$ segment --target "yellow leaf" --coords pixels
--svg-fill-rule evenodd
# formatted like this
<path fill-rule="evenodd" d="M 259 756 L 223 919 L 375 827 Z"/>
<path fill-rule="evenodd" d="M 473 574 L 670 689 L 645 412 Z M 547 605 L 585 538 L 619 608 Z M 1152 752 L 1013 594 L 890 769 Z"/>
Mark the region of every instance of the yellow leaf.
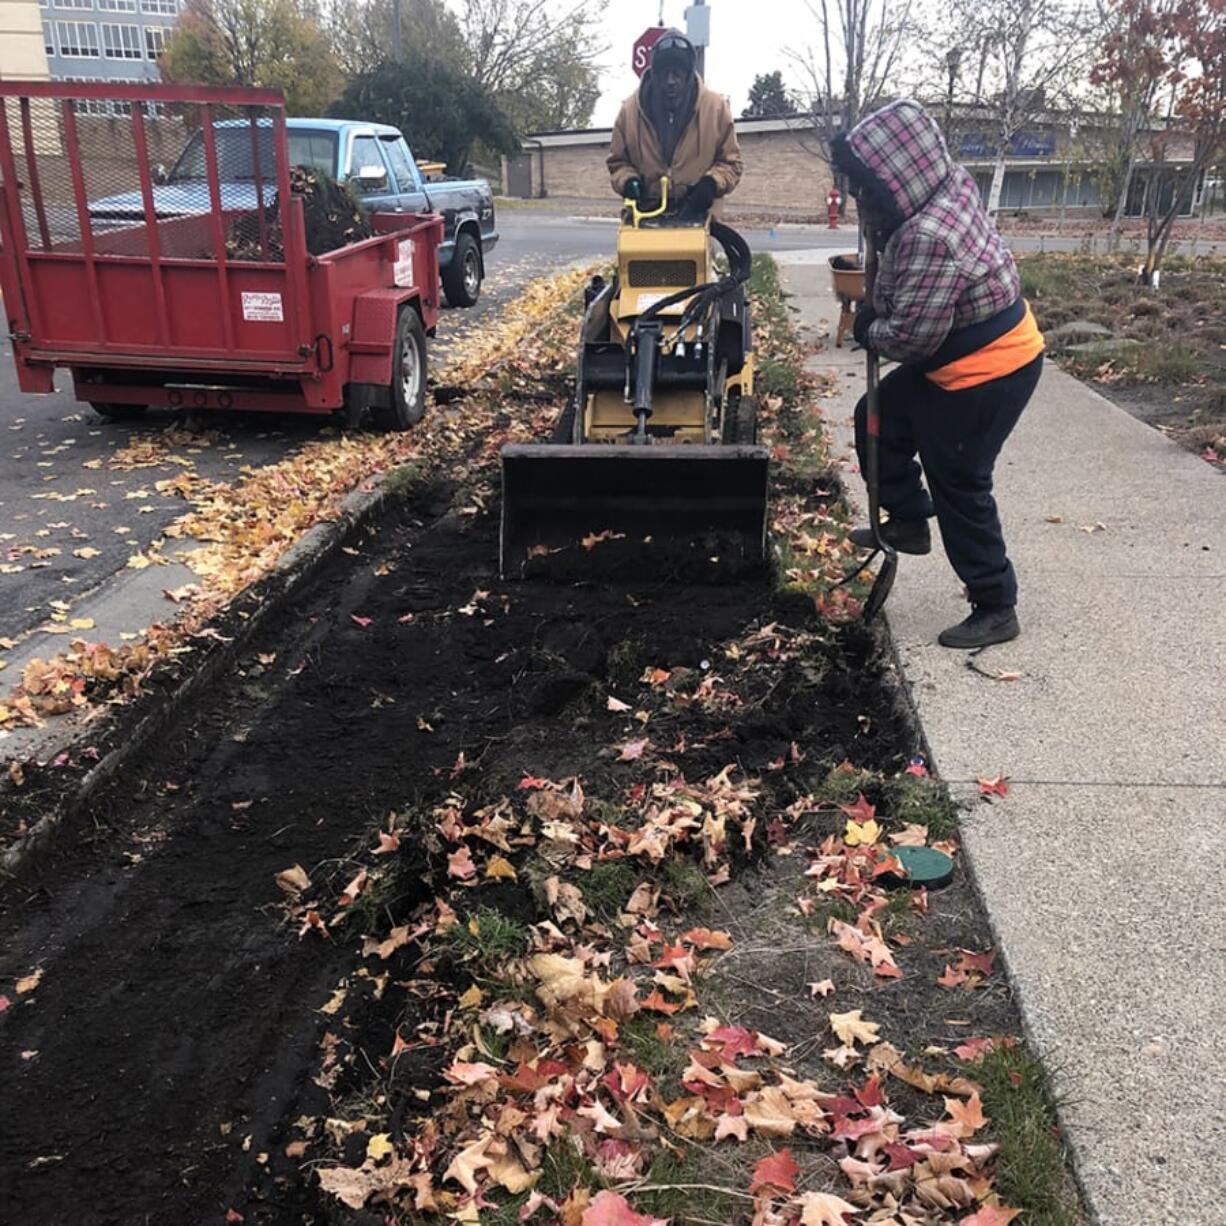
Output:
<path fill-rule="evenodd" d="M 75 618 L 70 621 L 70 628 L 77 630 L 89 630 L 95 627 L 95 620 L 91 618 Z"/>
<path fill-rule="evenodd" d="M 483 992 L 475 983 L 459 997 L 458 1002 L 459 1006 L 464 1009 L 475 1009 L 480 1007 L 483 999 Z"/>
<path fill-rule="evenodd" d="M 101 551 L 91 546 L 86 546 L 73 551 L 73 556 L 83 559 L 91 559 L 100 555 Z"/>
<path fill-rule="evenodd" d="M 845 1044 L 851 1045 L 859 1041 L 867 1046 L 879 1041 L 878 1034 L 879 1024 L 862 1021 L 862 1010 L 857 1009 L 841 1014 L 830 1014 L 829 1021 L 831 1029 Z"/>
<path fill-rule="evenodd" d="M 881 835 L 881 828 L 875 820 L 870 818 L 867 822 L 861 823 L 848 819 L 844 840 L 849 847 L 859 845 L 868 846 L 874 844 Z"/>
<path fill-rule="evenodd" d="M 391 1142 L 389 1133 L 371 1135 L 367 1147 L 367 1158 L 377 1163 L 384 1158 L 391 1156 L 394 1152 L 394 1147 Z"/>
<path fill-rule="evenodd" d="M 329 1000 L 320 1008 L 320 1012 L 330 1016 L 336 1014 L 339 1010 L 344 1001 L 346 994 L 346 989 L 343 987 L 338 987 Z"/>
<path fill-rule="evenodd" d="M 799 1206 L 801 1210 L 800 1226 L 846 1226 L 846 1214 L 859 1214 L 863 1211 L 832 1193 L 806 1192 L 800 1197 Z"/>
<path fill-rule="evenodd" d="M 495 855 L 487 862 L 485 874 L 486 878 L 517 880 L 517 874 L 515 869 L 508 860 L 501 856 Z"/>
<path fill-rule="evenodd" d="M 128 558 L 126 565 L 129 569 L 142 570 L 151 565 L 151 559 L 146 555 L 142 553 L 137 553 Z"/>
<path fill-rule="evenodd" d="M 15 986 L 18 995 L 23 995 L 35 990 L 38 986 L 43 975 L 43 968 L 38 968 L 29 975 L 17 980 Z"/>

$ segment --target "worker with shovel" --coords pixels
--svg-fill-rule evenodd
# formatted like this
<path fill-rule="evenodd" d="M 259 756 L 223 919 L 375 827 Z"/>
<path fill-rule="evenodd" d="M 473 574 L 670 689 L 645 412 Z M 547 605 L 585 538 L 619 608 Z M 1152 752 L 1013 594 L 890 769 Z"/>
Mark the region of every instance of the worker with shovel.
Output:
<path fill-rule="evenodd" d="M 615 193 L 650 207 L 660 204 L 658 183 L 663 176 L 669 177 L 670 205 L 676 201 L 681 219 L 699 221 L 706 217 L 717 200 L 731 192 L 741 180 L 743 164 L 729 104 L 721 95 L 706 87 L 696 72 L 696 51 L 688 39 L 678 31 L 669 30 L 655 43 L 650 67 L 637 90 L 623 104 L 614 127 L 607 164 Z"/>
<path fill-rule="evenodd" d="M 846 176 L 869 240 L 880 254 L 872 298 L 857 311 L 853 332 L 858 343 L 900 364 L 879 383 L 879 498 L 890 517 L 880 530 L 884 542 L 900 552 L 925 555 L 932 549 L 928 521 L 935 513 L 948 559 L 964 583 L 972 609 L 964 621 L 940 633 L 938 641 L 949 648 L 976 648 L 1018 637 L 1017 580 L 1007 552 L 992 490 L 995 460 L 1039 382 L 1044 344 L 1022 291 L 1014 260 L 985 211 L 974 178 L 951 160 L 937 124 L 917 102 L 902 99 L 881 109 L 832 141 L 833 168 Z M 856 438 L 862 471 L 866 471 L 866 399 L 856 410 Z M 856 529 L 850 538 L 860 547 L 875 547 L 872 529 Z"/>

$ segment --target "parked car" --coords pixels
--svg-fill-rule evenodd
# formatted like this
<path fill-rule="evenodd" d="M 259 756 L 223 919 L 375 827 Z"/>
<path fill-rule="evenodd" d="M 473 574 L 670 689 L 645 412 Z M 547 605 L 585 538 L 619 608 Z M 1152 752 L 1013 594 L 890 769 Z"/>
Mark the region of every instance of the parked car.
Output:
<path fill-rule="evenodd" d="M 287 118 L 289 164 L 315 167 L 338 181 L 348 181 L 368 212 L 440 213 L 444 222 L 444 240 L 438 251 L 442 285 L 450 305 L 466 307 L 476 304 L 484 278 L 486 257 L 498 242 L 492 191 L 485 179 L 425 181 L 401 131 L 388 125 L 322 118 Z M 153 191 L 155 213 L 159 219 L 210 212 L 203 131 L 194 132 L 171 169 L 160 168 Z M 254 209 L 256 202 L 256 177 L 249 123 L 242 119 L 214 123 L 221 203 L 224 211 Z M 144 220 L 144 207 L 140 191 L 111 195 L 89 203 L 92 222 L 127 224 Z M 261 157 L 261 192 L 267 206 L 274 196 L 271 127 L 264 122 L 269 137 Z"/>

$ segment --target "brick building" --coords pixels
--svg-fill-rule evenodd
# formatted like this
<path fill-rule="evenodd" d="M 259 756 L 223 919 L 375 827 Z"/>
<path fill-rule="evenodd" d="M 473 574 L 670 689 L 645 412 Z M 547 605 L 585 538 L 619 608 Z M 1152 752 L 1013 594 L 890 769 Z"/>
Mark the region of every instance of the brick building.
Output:
<path fill-rule="evenodd" d="M 1009 143 L 1001 203 L 1008 211 L 1090 213 L 1101 210 L 1100 171 L 1106 154 L 1110 127 L 1104 116 L 1087 113 L 1049 113 L 1039 117 Z M 829 166 L 821 153 L 821 143 L 808 115 L 766 119 L 742 119 L 735 122 L 745 162 L 745 174 L 732 199 L 741 208 L 761 207 L 801 212 L 821 213 L 831 182 Z M 609 201 L 611 194 L 605 162 L 611 137 L 611 128 L 535 133 L 524 139 L 521 154 L 503 161 L 503 193 L 522 198 L 565 197 Z M 973 173 L 986 199 L 996 157 L 990 110 L 959 105 L 945 121 L 955 156 Z M 1134 173 L 1127 212 L 1140 214 L 1151 185 L 1161 190 L 1162 169 L 1142 160 Z M 1179 134 L 1154 132 L 1166 136 L 1165 166 L 1186 165 L 1192 158 L 1191 141 Z M 1189 212 L 1201 206 L 1200 185 Z"/>

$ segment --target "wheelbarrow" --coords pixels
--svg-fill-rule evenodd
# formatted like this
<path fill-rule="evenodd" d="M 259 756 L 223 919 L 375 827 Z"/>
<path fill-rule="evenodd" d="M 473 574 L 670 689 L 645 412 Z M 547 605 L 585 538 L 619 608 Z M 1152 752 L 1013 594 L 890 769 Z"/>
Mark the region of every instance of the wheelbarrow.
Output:
<path fill-rule="evenodd" d="M 832 275 L 833 289 L 840 306 L 840 315 L 836 330 L 836 347 L 842 347 L 843 337 L 852 330 L 856 307 L 866 299 L 866 276 L 863 262 L 857 252 L 830 256 L 828 262 Z"/>

